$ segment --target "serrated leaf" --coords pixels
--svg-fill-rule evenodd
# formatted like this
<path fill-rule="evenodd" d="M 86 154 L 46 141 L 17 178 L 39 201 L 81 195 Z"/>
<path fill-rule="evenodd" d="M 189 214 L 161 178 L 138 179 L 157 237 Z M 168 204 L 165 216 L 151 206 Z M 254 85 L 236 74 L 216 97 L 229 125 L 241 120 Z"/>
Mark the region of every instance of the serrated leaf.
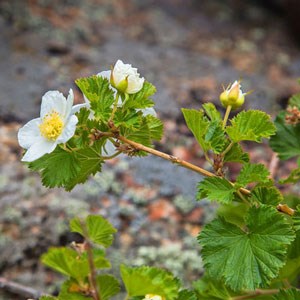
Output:
<path fill-rule="evenodd" d="M 165 270 L 152 267 L 145 266 L 139 267 L 128 267 L 122 264 L 120 268 L 121 272 L 121 276 L 128 294 L 130 297 L 139 296 L 143 296 L 147 294 L 153 294 L 162 296 L 169 300 L 173 300 L 177 299 L 180 287 L 179 282 L 173 275 Z"/>
<path fill-rule="evenodd" d="M 226 127 L 226 130 L 230 138 L 234 142 L 239 142 L 245 140 L 261 142 L 262 138 L 268 138 L 276 133 L 275 127 L 271 120 L 269 115 L 264 112 L 257 110 L 251 110 L 247 111 L 242 111 L 235 117 L 231 121 L 231 126 Z"/>
<path fill-rule="evenodd" d="M 150 137 L 151 140 L 157 140 L 157 141 L 161 140 L 163 133 L 163 124 L 161 120 L 151 115 L 147 115 L 146 118 L 149 129 Z"/>
<path fill-rule="evenodd" d="M 238 144 L 235 143 L 229 151 L 225 154 L 224 158 L 224 162 L 234 162 L 245 163 L 249 162 L 249 154 L 243 151 L 242 147 Z"/>
<path fill-rule="evenodd" d="M 253 290 L 259 287 L 265 287 L 270 281 L 278 275 L 280 268 L 284 265 L 287 251 L 287 247 L 294 239 L 294 233 L 285 218 L 274 208 L 266 206 L 251 207 L 248 212 L 246 218 L 246 230 L 228 222 L 221 218 L 214 220 L 203 229 L 198 238 L 202 247 L 202 255 L 206 269 L 210 277 L 220 281 L 224 280 L 226 285 L 236 291 L 243 290 Z"/>
<path fill-rule="evenodd" d="M 198 190 L 197 199 L 200 200 L 204 198 L 208 198 L 209 200 L 216 201 L 227 204 L 231 202 L 234 198 L 234 194 L 236 190 L 229 181 L 228 182 L 225 178 L 215 177 L 208 177 L 201 181 L 198 186 Z"/>
<path fill-rule="evenodd" d="M 76 155 L 77 162 L 79 167 L 79 171 L 77 176 L 75 176 L 65 183 L 65 189 L 70 192 L 76 185 L 80 183 L 84 183 L 91 175 L 95 175 L 96 173 L 101 171 L 101 168 L 104 161 L 101 156 L 101 148 L 103 140 L 95 142 L 93 146 L 83 148 L 73 153 Z"/>
<path fill-rule="evenodd" d="M 77 79 L 75 82 L 82 92 L 88 99 L 90 101 L 91 109 L 94 111 L 95 117 L 100 119 L 104 121 L 110 117 L 111 109 L 112 104 L 113 106 L 114 100 L 114 91 L 110 87 L 109 81 L 107 79 L 100 76 L 95 75 L 90 77 Z"/>
<path fill-rule="evenodd" d="M 205 112 L 211 121 L 216 121 L 220 123 L 222 122 L 222 120 L 220 112 L 218 111 L 213 103 L 206 103 L 202 105 L 202 106 L 205 111 Z"/>
<path fill-rule="evenodd" d="M 101 216 L 97 215 L 89 215 L 85 221 L 81 221 L 78 217 L 74 218 L 70 221 L 70 228 L 72 232 L 76 232 L 84 236 L 84 231 L 82 226 L 86 226 L 86 230 L 89 238 L 93 243 L 99 244 L 107 248 L 112 244 L 113 239 L 113 235 L 117 230 L 105 219 Z"/>
<path fill-rule="evenodd" d="M 271 187 L 259 186 L 257 187 L 256 187 L 251 191 L 251 195 L 250 200 L 252 201 L 256 201 L 262 204 L 277 206 L 279 203 L 283 201 L 283 197 L 279 190 L 275 187 Z"/>
<path fill-rule="evenodd" d="M 58 298 L 60 300 L 93 300 L 93 298 L 85 295 L 85 291 L 83 287 L 81 287 L 73 280 L 67 280 L 62 284 L 60 292 Z M 85 287 L 88 288 L 88 287 L 89 286 Z"/>
<path fill-rule="evenodd" d="M 52 153 L 46 154 L 40 158 L 30 163 L 29 164 L 29 168 L 35 171 L 40 172 L 42 178 L 42 182 L 44 186 L 52 188 L 55 187 L 64 187 L 70 180 L 78 175 L 80 168 L 79 163 L 74 153 L 65 151 L 58 146 Z"/>
<path fill-rule="evenodd" d="M 255 164 L 248 163 L 244 164 L 239 174 L 236 179 L 236 185 L 241 187 L 245 186 L 250 183 L 254 182 L 267 183 L 270 181 L 269 177 L 270 173 L 269 172 L 263 164 Z"/>
<path fill-rule="evenodd" d="M 219 154 L 224 150 L 224 147 L 226 143 L 225 133 L 220 122 L 218 121 L 213 121 L 211 122 L 210 122 L 206 133 L 204 137 L 205 142 L 209 144 L 211 149 L 214 153 Z"/>
<path fill-rule="evenodd" d="M 178 296 L 177 300 L 197 300 L 197 297 L 195 293 L 193 292 L 195 291 L 183 290 L 179 292 L 179 296 Z"/>
<path fill-rule="evenodd" d="M 146 81 L 145 81 L 142 88 L 139 92 L 134 94 L 130 94 L 127 101 L 126 101 L 124 105 L 124 109 L 142 109 L 146 108 L 151 107 L 155 104 L 154 103 L 149 97 L 150 97 L 157 92 L 155 86 L 150 83 Z"/>
<path fill-rule="evenodd" d="M 87 259 L 82 257 L 78 257 L 78 253 L 74 250 L 67 248 L 63 247 L 59 248 L 53 248 L 55 247 L 49 249 L 47 253 L 43 254 L 41 258 L 42 263 L 62 274 L 66 276 L 69 276 L 79 281 L 85 277 L 89 274 L 89 267 Z"/>
<path fill-rule="evenodd" d="M 273 151 L 277 152 L 280 159 L 284 160 L 300 155 L 300 138 L 299 140 L 300 132 L 300 124 L 294 125 L 286 124 L 285 119 L 285 111 L 278 114 L 275 120 L 275 124 L 277 129 L 276 135 L 270 138 L 270 145 Z"/>
<path fill-rule="evenodd" d="M 193 287 L 201 300 L 228 300 L 232 299 L 231 296 L 235 294 L 229 289 L 221 282 L 216 281 L 212 278 L 210 278 L 206 275 L 205 274 L 202 278 L 194 282 L 193 283 Z"/>
<path fill-rule="evenodd" d="M 188 127 L 191 131 L 202 148 L 205 152 L 209 150 L 211 148 L 210 147 L 209 143 L 205 141 L 204 137 L 207 132 L 209 126 L 209 122 L 205 116 L 204 115 L 203 111 L 199 111 L 192 109 L 186 109 L 182 108 L 182 112 L 184 116 L 186 123 Z"/>
<path fill-rule="evenodd" d="M 96 281 L 99 288 L 101 299 L 102 300 L 107 300 L 112 299 L 110 298 L 120 292 L 120 286 L 118 281 L 114 276 L 106 274 L 102 275 L 98 275 Z"/>
<path fill-rule="evenodd" d="M 291 289 L 282 290 L 276 295 L 273 296 L 273 299 L 276 300 L 300 300 L 300 290 L 298 290 L 294 288 L 289 288 Z"/>

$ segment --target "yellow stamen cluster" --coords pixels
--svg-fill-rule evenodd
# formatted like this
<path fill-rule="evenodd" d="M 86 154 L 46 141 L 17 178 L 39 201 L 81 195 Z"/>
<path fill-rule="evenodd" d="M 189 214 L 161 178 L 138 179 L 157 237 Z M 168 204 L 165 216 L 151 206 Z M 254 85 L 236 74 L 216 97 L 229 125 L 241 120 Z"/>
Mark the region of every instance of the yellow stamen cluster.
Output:
<path fill-rule="evenodd" d="M 60 115 L 56 112 L 54 111 L 49 114 L 48 114 L 44 117 L 42 122 L 39 126 L 40 131 L 42 136 L 51 141 L 55 140 L 59 137 L 62 132 L 64 125 L 63 121 Z"/>

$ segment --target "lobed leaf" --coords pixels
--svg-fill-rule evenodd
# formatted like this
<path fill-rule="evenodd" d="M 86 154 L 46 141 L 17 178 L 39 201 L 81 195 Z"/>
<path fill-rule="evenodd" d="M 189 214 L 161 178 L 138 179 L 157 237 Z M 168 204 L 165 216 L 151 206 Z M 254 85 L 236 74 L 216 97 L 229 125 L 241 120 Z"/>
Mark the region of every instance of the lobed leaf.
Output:
<path fill-rule="evenodd" d="M 226 127 L 226 130 L 230 138 L 234 142 L 239 142 L 245 140 L 261 142 L 262 138 L 268 138 L 275 134 L 276 130 L 274 125 L 270 118 L 270 116 L 264 112 L 257 110 L 250 110 L 248 111 L 242 111 L 235 117 L 231 121 L 231 126 Z"/>
<path fill-rule="evenodd" d="M 120 285 L 118 281 L 114 276 L 106 274 L 102 275 L 98 275 L 96 281 L 99 288 L 101 299 L 102 300 L 107 300 L 112 299 L 110 298 L 120 292 Z"/>
<path fill-rule="evenodd" d="M 218 121 L 213 121 L 209 123 L 208 129 L 204 137 L 205 142 L 209 144 L 210 145 L 210 149 L 213 150 L 214 153 L 219 154 L 224 150 L 224 147 L 227 141 L 226 136 L 225 138 L 225 133 L 220 122 Z"/>
<path fill-rule="evenodd" d="M 249 162 L 249 154 L 243 151 L 242 147 L 239 144 L 235 143 L 229 151 L 225 154 L 224 158 L 224 162 L 234 162 L 245 163 Z"/>
<path fill-rule="evenodd" d="M 86 230 L 88 235 L 88 237 L 91 241 L 95 243 L 103 246 L 107 248 L 112 244 L 113 238 L 113 234 L 117 231 L 106 219 L 101 216 L 97 215 L 89 215 L 85 221 L 81 221 L 78 217 L 74 218 L 70 221 L 70 228 L 72 232 L 76 232 L 85 237 L 83 226 L 86 226 Z"/>
<path fill-rule="evenodd" d="M 121 276 L 123 281 L 129 297 L 139 296 L 143 296 L 147 294 L 155 294 L 164 297 L 169 300 L 174 300 L 178 298 L 179 292 L 180 287 L 179 282 L 172 274 L 165 270 L 152 267 L 145 266 L 137 267 L 128 267 L 122 264 L 120 268 L 121 272 Z"/>
<path fill-rule="evenodd" d="M 251 195 L 250 200 L 259 202 L 259 203 L 263 204 L 276 206 L 281 202 L 283 201 L 283 197 L 279 190 L 274 186 L 270 187 L 262 186 L 257 186 L 251 191 Z"/>
<path fill-rule="evenodd" d="M 257 164 L 245 163 L 242 168 L 236 180 L 236 185 L 241 187 L 245 186 L 250 183 L 254 182 L 267 183 L 270 181 L 269 177 L 270 173 L 269 172 L 263 164 Z"/>
<path fill-rule="evenodd" d="M 293 288 L 289 288 L 291 289 L 282 290 L 276 295 L 273 296 L 273 299 L 276 300 L 300 300 L 300 290 Z"/>
<path fill-rule="evenodd" d="M 224 280 L 226 285 L 235 291 L 246 290 L 253 290 L 259 287 L 263 287 L 267 286 L 270 280 L 278 276 L 280 268 L 284 265 L 287 251 L 287 247 L 294 239 L 294 233 L 285 218 L 272 207 L 264 206 L 259 207 L 251 207 L 246 216 L 246 230 L 239 227 L 226 221 L 220 217 L 204 227 L 198 238 L 202 247 L 202 255 L 206 269 L 210 277 L 220 281 Z"/>
<path fill-rule="evenodd" d="M 199 183 L 198 188 L 197 199 L 200 200 L 204 198 L 208 198 L 209 200 L 216 201 L 227 204 L 232 202 L 234 198 L 234 194 L 236 190 L 232 184 L 224 178 L 218 177 L 208 177 Z"/>
<path fill-rule="evenodd" d="M 300 138 L 299 140 L 300 132 L 300 124 L 294 125 L 286 124 L 285 119 L 285 111 L 278 114 L 275 120 L 275 124 L 277 129 L 276 135 L 273 136 L 270 140 L 270 145 L 273 151 L 277 152 L 280 159 L 285 160 L 300 155 Z"/>
<path fill-rule="evenodd" d="M 214 104 L 210 102 L 203 104 L 202 106 L 205 112 L 211 121 L 216 121 L 220 123 L 222 123 L 222 118 L 220 113 L 216 108 Z"/>

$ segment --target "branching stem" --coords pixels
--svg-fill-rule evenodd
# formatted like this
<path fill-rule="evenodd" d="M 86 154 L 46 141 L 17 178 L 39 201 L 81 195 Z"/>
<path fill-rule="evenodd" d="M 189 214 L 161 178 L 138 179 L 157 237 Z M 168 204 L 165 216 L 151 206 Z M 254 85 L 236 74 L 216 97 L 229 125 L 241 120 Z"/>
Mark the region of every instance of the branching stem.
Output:
<path fill-rule="evenodd" d="M 257 297 L 263 295 L 272 295 L 278 293 L 279 291 L 280 290 L 276 289 L 265 290 L 258 289 L 245 295 L 233 297 L 230 299 L 234 300 L 238 300 L 253 299 L 255 297 Z"/>

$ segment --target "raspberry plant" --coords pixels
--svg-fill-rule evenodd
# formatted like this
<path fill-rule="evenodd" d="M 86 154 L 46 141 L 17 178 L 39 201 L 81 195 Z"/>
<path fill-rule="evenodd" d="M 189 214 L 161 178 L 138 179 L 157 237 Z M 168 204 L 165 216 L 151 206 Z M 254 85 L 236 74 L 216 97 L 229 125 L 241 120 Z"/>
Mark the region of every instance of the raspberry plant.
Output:
<path fill-rule="evenodd" d="M 141 77 L 135 68 L 118 61 L 111 71 L 105 71 L 91 77 L 79 79 L 75 82 L 85 97 L 85 104 L 72 107 L 73 93 L 66 99 L 58 92 L 48 92 L 43 98 L 40 118 L 31 121 L 19 130 L 19 140 L 22 147 L 27 149 L 23 161 L 27 161 L 30 169 L 40 172 L 43 184 L 48 188 L 61 187 L 70 192 L 77 184 L 84 183 L 90 176 L 100 172 L 104 163 L 122 153 L 131 156 L 155 155 L 205 176 L 198 186 L 197 200 L 206 199 L 220 203 L 218 216 L 203 228 L 198 237 L 206 275 L 191 284 L 192 288 L 186 290 L 170 272 L 149 266 L 135 267 L 120 265 L 121 277 L 127 293 L 125 300 L 170 300 L 225 299 L 229 300 L 254 299 L 300 299 L 300 292 L 297 288 L 297 278 L 300 266 L 300 206 L 290 207 L 265 165 L 252 163 L 249 154 L 244 151 L 242 143 L 248 141 L 258 143 L 270 138 L 270 145 L 282 160 L 296 157 L 298 166 L 287 178 L 280 180 L 280 184 L 296 184 L 300 179 L 300 94 L 291 98 L 287 110 L 279 113 L 274 123 L 267 113 L 257 110 L 242 111 L 230 119 L 230 112 L 241 107 L 248 93 L 243 93 L 239 82 L 235 82 L 221 93 L 220 100 L 226 111 L 223 117 L 213 103 L 205 103 L 200 110 L 182 109 L 186 124 L 193 134 L 211 167 L 210 171 L 168 154 L 155 150 L 152 143 L 162 137 L 163 125 L 156 115 L 151 98 L 156 90 L 154 86 Z M 42 262 L 67 277 L 58 296 L 42 296 L 41 300 L 109 300 L 120 291 L 120 284 L 116 278 L 103 271 L 112 265 L 105 256 L 105 250 L 111 245 L 116 229 L 100 215 L 90 215 L 84 220 L 76 218 L 70 221 L 70 230 L 83 236 L 83 243 L 72 243 L 70 247 L 52 248 L 42 256 Z M 240 171 L 233 183 L 228 166 L 232 162 L 241 164 Z"/>

